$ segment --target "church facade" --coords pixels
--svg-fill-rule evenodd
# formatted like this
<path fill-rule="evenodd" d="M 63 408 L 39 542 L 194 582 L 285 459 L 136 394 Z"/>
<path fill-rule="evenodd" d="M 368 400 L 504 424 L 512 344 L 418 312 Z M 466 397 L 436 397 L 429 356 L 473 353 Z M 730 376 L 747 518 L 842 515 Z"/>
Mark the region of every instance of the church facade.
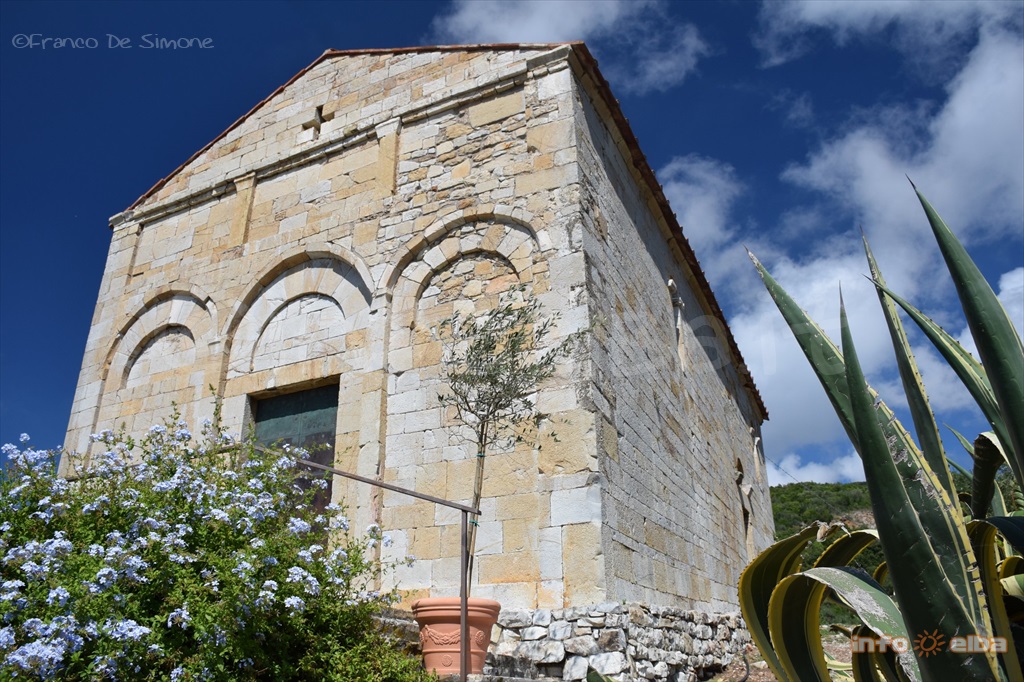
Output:
<path fill-rule="evenodd" d="M 537 409 L 547 415 L 531 437 L 487 456 L 472 594 L 529 610 L 626 601 L 713 612 L 737 611 L 736 583 L 743 565 L 772 540 L 773 524 L 759 431 L 766 412 L 698 263 L 612 94 L 585 45 L 573 43 L 328 51 L 111 221 L 112 239 L 67 434 L 67 448 L 86 452 L 90 433 L 122 425 L 137 434 L 171 414 L 173 402 L 192 425 L 212 414 L 215 390 L 231 431 L 332 445 L 324 461 L 344 470 L 463 503 L 471 498 L 475 453 L 442 405 L 441 345 L 431 329 L 454 312 L 485 311 L 501 293 L 521 285 L 557 318 L 551 341 L 585 329 L 584 342 L 537 391 Z M 429 503 L 336 478 L 332 490 L 360 528 L 377 521 L 395 540 L 388 552 L 417 559 L 394 576 L 406 597 L 458 595 L 459 515 Z"/>

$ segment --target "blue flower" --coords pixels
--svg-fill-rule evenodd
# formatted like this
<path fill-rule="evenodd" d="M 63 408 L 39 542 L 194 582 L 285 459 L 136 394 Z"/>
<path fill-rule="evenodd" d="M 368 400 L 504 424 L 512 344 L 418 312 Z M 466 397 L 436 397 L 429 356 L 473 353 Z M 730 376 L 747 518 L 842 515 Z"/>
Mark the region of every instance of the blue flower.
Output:
<path fill-rule="evenodd" d="M 97 585 L 101 591 L 113 585 L 117 577 L 117 571 L 109 567 L 104 567 L 97 572 L 95 580 Z"/>
<path fill-rule="evenodd" d="M 300 613 L 305 609 L 305 602 L 299 597 L 293 596 L 285 599 L 285 606 L 290 609 L 293 615 Z"/>
<path fill-rule="evenodd" d="M 171 627 L 177 625 L 183 629 L 187 629 L 188 624 L 191 620 L 191 618 L 187 608 L 187 602 L 184 606 L 171 612 L 167 620 L 167 627 Z"/>
<path fill-rule="evenodd" d="M 24 645 L 9 653 L 5 659 L 5 663 L 25 671 L 33 673 L 43 679 L 48 679 L 56 673 L 62 663 L 65 650 L 63 644 L 35 640 Z"/>
<path fill-rule="evenodd" d="M 292 533 L 297 535 L 311 531 L 311 527 L 309 523 L 299 518 L 291 517 L 288 523 L 288 530 Z"/>
<path fill-rule="evenodd" d="M 295 566 L 288 569 L 288 575 L 287 582 L 292 583 L 303 583 L 307 593 L 316 596 L 320 591 L 320 585 L 318 580 L 306 570 L 300 567 Z"/>
<path fill-rule="evenodd" d="M 55 602 L 60 606 L 64 606 L 70 596 L 70 594 L 62 585 L 50 590 L 46 600 L 47 604 L 53 605 Z"/>
<path fill-rule="evenodd" d="M 105 624 L 104 628 L 109 635 L 117 641 L 137 641 L 151 632 L 151 629 L 140 625 L 131 619 L 124 619 L 111 625 L 110 620 Z"/>

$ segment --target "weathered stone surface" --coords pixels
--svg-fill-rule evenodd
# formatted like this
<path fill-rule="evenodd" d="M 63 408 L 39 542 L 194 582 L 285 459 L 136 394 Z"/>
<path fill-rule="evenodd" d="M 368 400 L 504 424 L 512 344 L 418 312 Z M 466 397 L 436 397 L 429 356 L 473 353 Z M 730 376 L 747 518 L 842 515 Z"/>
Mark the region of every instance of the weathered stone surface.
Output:
<path fill-rule="evenodd" d="M 561 642 L 547 641 L 526 641 L 519 644 L 516 648 L 513 655 L 520 658 L 524 658 L 537 663 L 546 663 L 561 662 L 565 656 L 565 649 Z"/>
<path fill-rule="evenodd" d="M 625 633 L 622 629 L 614 628 L 605 628 L 600 631 L 597 637 L 597 643 L 600 648 L 605 651 L 624 651 L 626 646 L 626 638 Z"/>
<path fill-rule="evenodd" d="M 600 647 L 593 637 L 587 636 L 579 636 L 564 640 L 564 644 L 565 650 L 571 653 L 582 655 L 592 655 L 601 651 Z"/>
<path fill-rule="evenodd" d="M 567 659 L 563 671 L 563 680 L 582 680 L 586 678 L 589 667 L 587 658 L 582 656 L 572 656 Z"/>
<path fill-rule="evenodd" d="M 524 640 L 536 640 L 544 638 L 548 635 L 548 630 L 546 627 L 538 626 L 526 627 L 522 632 L 521 638 Z"/>
<path fill-rule="evenodd" d="M 597 672 L 608 675 L 612 675 L 622 672 L 628 667 L 628 663 L 624 654 L 620 652 L 612 652 L 593 655 L 587 658 L 589 665 L 594 668 Z"/>
<path fill-rule="evenodd" d="M 525 609 L 510 609 L 502 608 L 499 614 L 498 624 L 506 628 L 526 627 L 532 624 L 532 616 L 531 612 Z"/>
<path fill-rule="evenodd" d="M 572 632 L 572 625 L 567 621 L 559 620 L 551 623 L 548 629 L 549 637 L 554 640 L 564 640 L 571 636 Z"/>

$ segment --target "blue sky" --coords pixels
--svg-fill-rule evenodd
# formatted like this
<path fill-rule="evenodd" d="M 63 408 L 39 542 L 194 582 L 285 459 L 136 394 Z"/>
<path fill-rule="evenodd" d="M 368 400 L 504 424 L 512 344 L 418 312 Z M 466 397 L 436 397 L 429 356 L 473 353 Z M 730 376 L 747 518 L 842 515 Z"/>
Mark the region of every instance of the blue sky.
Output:
<path fill-rule="evenodd" d="M 902 401 L 892 355 L 860 250 L 859 231 L 864 228 L 890 284 L 959 335 L 965 326 L 905 174 L 913 179 L 968 245 L 1020 327 L 1024 318 L 1024 2 L 694 2 L 549 0 L 542 2 L 282 2 L 238 3 L 2 2 L 0 11 L 0 442 L 12 442 L 27 431 L 39 447 L 57 446 L 63 439 L 110 236 L 107 221 L 325 50 L 440 44 L 585 40 L 595 54 L 712 283 L 771 414 L 763 433 L 773 481 L 861 479 L 858 460 L 778 315 L 757 281 L 742 246 L 752 249 L 828 331 L 837 335 L 839 283 L 843 288 L 860 354 L 872 381 L 894 408 Z M 920 346 L 919 360 L 940 420 L 972 435 L 985 427 L 966 394 L 934 353 Z M 147 48 L 159 39 L 206 38 L 208 46 L 176 50 Z M 56 47 L 55 38 L 77 38 L 84 48 Z M 948 450 L 966 464 L 950 437 Z"/>

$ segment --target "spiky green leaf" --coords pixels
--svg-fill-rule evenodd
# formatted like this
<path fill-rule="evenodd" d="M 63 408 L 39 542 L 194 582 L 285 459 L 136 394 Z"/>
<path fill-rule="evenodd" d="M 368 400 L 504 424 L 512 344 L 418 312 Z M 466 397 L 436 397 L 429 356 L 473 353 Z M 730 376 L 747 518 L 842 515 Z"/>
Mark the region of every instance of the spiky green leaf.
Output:
<path fill-rule="evenodd" d="M 1009 436 L 1009 441 L 999 438 L 1012 454 L 1015 475 L 1019 484 L 1024 483 L 1024 360 L 1024 346 L 1012 322 L 991 287 L 966 250 L 928 201 L 915 187 L 918 197 L 927 216 L 955 286 L 982 363 L 987 373 Z"/>
<path fill-rule="evenodd" d="M 799 569 L 801 561 L 801 554 L 808 544 L 817 537 L 821 528 L 819 523 L 804 528 L 801 532 L 777 542 L 761 553 L 745 568 L 740 577 L 738 592 L 742 615 L 753 640 L 776 677 L 786 680 L 769 633 L 769 605 L 772 593 L 781 580 Z"/>
<path fill-rule="evenodd" d="M 830 680 L 829 670 L 823 653 L 818 625 L 820 607 L 827 590 L 831 589 L 840 601 L 847 605 L 878 638 L 910 638 L 898 608 L 891 598 L 871 579 L 850 569 L 819 567 L 789 576 L 781 582 L 772 597 L 769 623 L 772 640 L 776 642 L 780 663 L 788 678 L 803 681 L 818 680 L 822 682 Z M 912 654 L 902 654 L 899 662 L 911 680 L 922 680 L 921 671 Z"/>
<path fill-rule="evenodd" d="M 844 309 L 841 305 L 841 325 L 843 348 L 852 409 L 859 438 L 860 452 L 884 555 L 889 566 L 894 592 L 908 630 L 916 634 L 935 631 L 947 640 L 971 631 L 986 637 L 991 634 L 991 624 L 985 611 L 984 596 L 976 590 L 977 571 L 969 544 L 963 557 L 970 559 L 962 575 L 948 575 L 939 559 L 945 552 L 956 551 L 955 547 L 940 545 L 937 549 L 923 527 L 895 464 L 912 456 L 909 452 L 899 449 L 899 442 L 889 443 L 879 424 L 873 397 L 864 379 Z M 920 661 L 922 673 L 929 679 L 941 679 L 941 675 L 959 665 L 964 680 L 998 680 L 999 667 L 994 655 L 969 654 L 965 655 L 942 651 Z M 919 468 L 923 478 L 932 486 L 930 504 L 948 516 L 952 525 L 959 514 L 924 460 L 920 457 Z M 965 579 L 971 589 L 967 599 L 963 598 L 955 583 Z M 957 530 L 963 530 L 962 519 Z"/>
<path fill-rule="evenodd" d="M 952 499 L 955 495 L 955 489 L 937 426 L 915 357 L 894 303 L 879 289 L 878 296 L 894 348 L 897 364 L 922 453 L 938 476 L 947 493 Z M 878 284 L 885 287 L 885 281 L 871 250 L 866 235 L 862 239 L 872 278 Z"/>
<path fill-rule="evenodd" d="M 868 395 L 877 403 L 876 419 L 887 443 L 891 443 L 893 451 L 901 454 L 894 462 L 911 507 L 917 510 L 918 522 L 933 545 L 941 550 L 937 552 L 942 569 L 968 611 L 972 622 L 984 622 L 983 595 L 978 592 L 969 543 L 958 504 L 954 505 L 934 470 L 930 467 L 913 440 L 888 406 L 878 398 L 874 390 L 867 386 Z M 854 421 L 849 386 L 842 353 L 757 260 L 753 255 L 749 254 L 768 290 L 792 330 L 858 452 L 864 456 L 859 444 L 859 430 Z"/>

